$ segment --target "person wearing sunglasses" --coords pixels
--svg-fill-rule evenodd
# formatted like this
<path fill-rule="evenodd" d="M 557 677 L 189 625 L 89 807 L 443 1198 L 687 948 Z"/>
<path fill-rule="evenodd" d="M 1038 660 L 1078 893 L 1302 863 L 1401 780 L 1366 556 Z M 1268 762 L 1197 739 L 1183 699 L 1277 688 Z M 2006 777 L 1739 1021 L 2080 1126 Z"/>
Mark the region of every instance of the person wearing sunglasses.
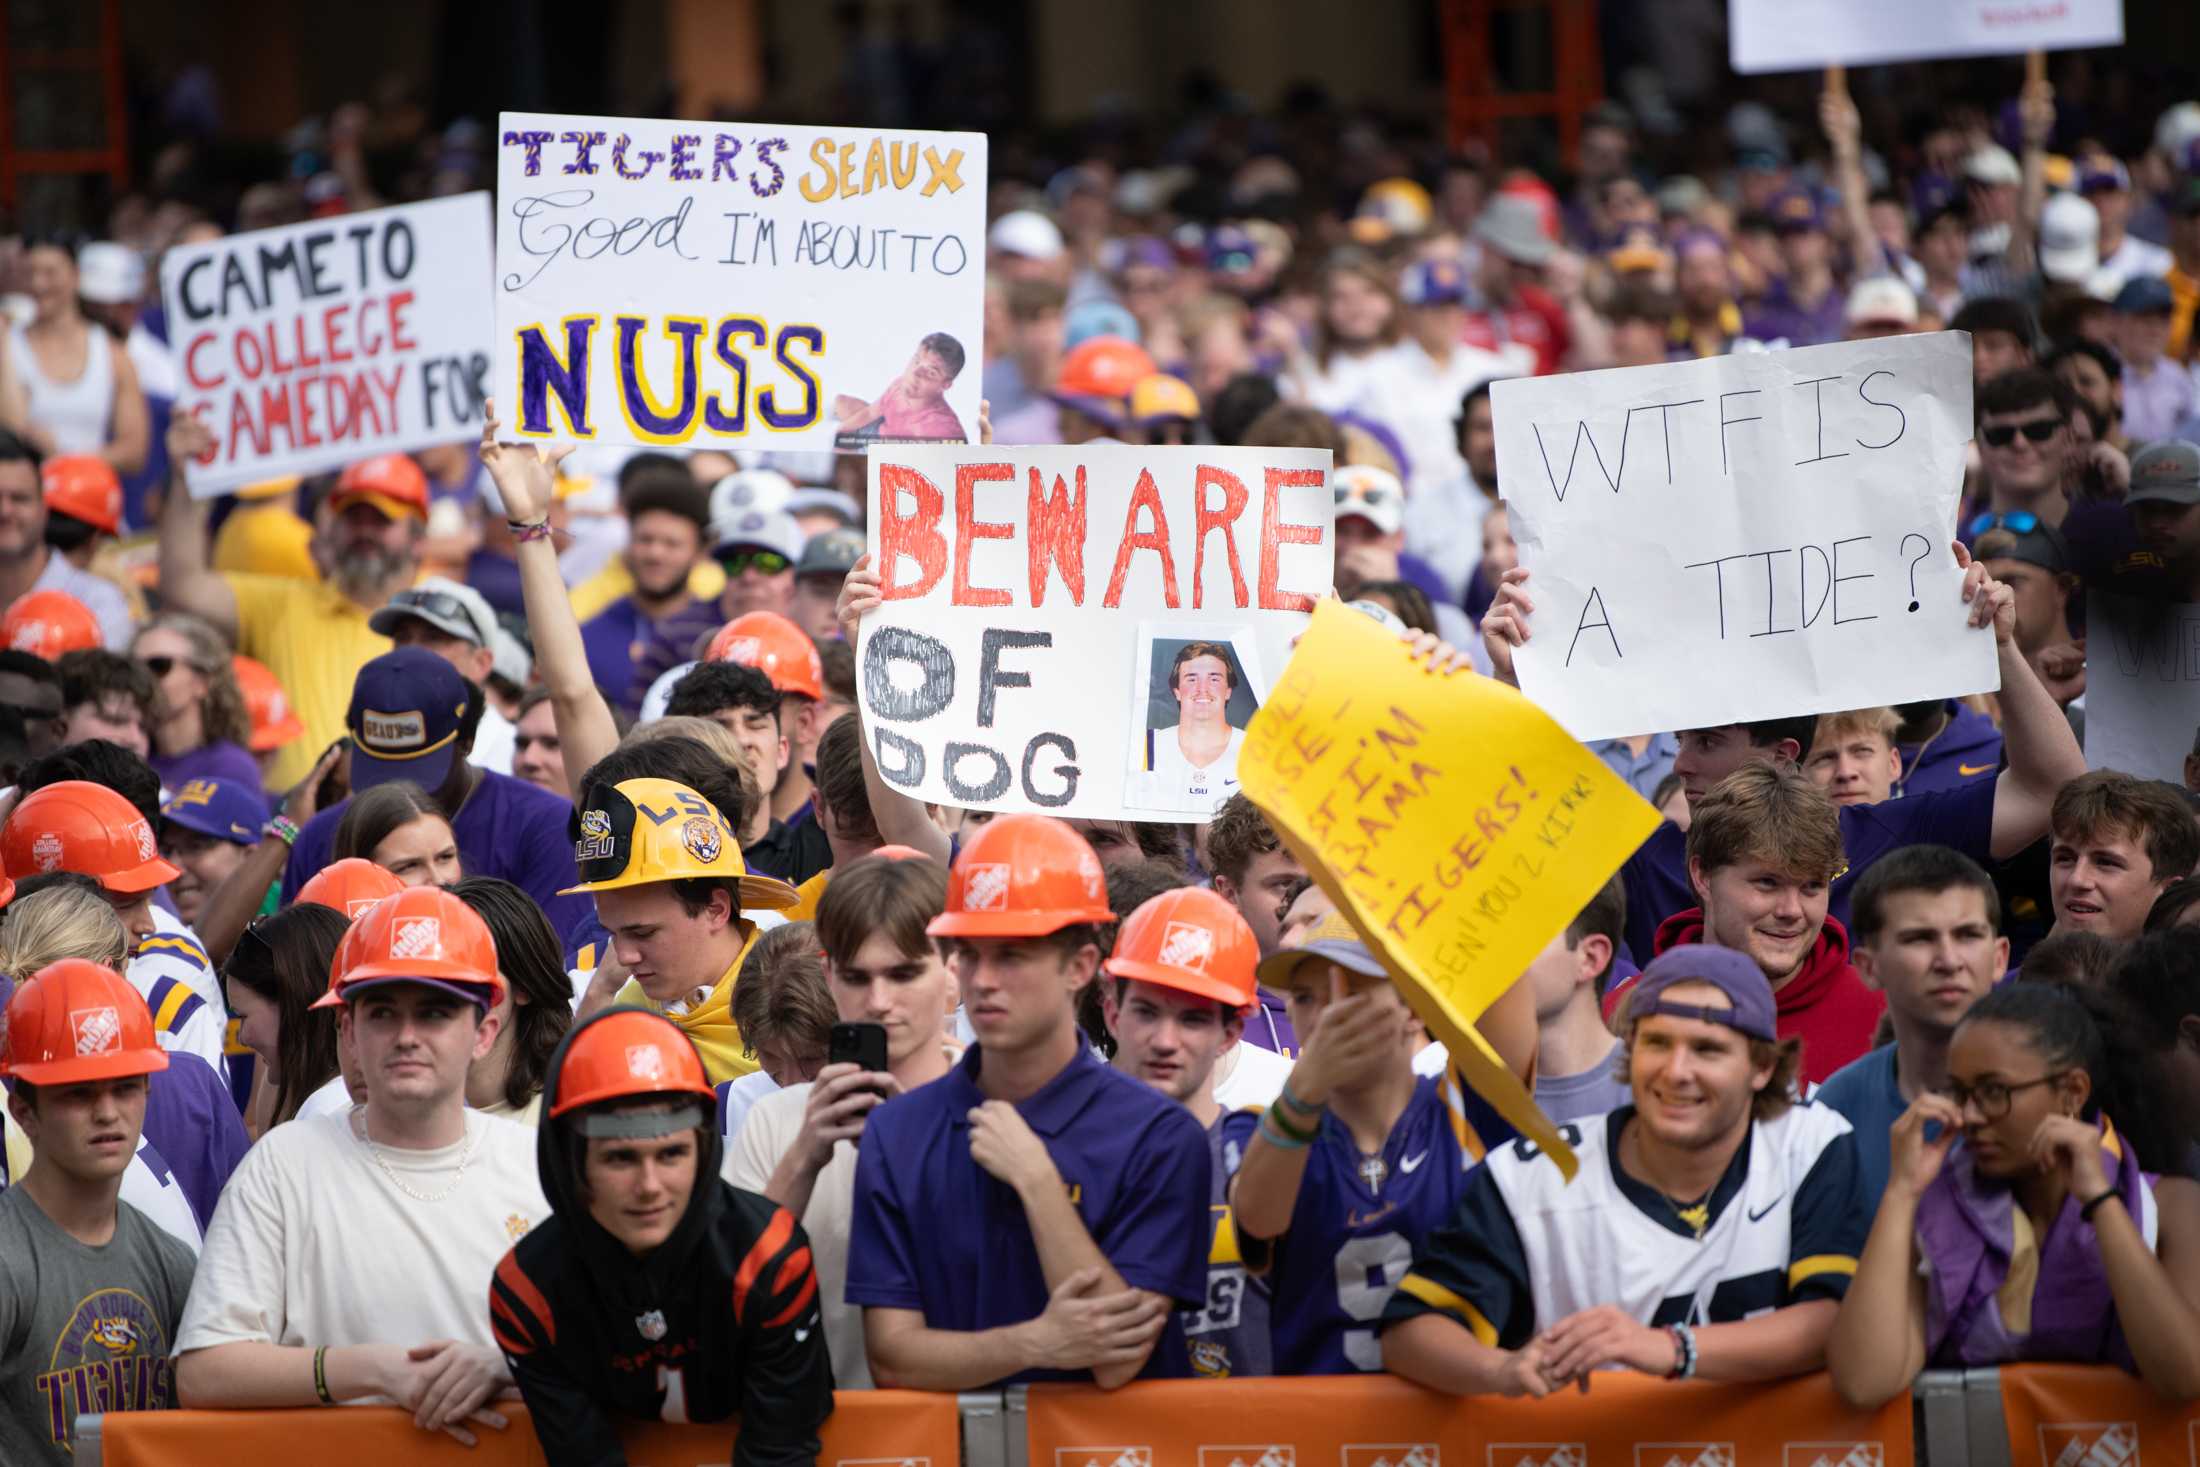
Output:
<path fill-rule="evenodd" d="M 713 554 L 727 574 L 727 584 L 719 607 L 728 620 L 759 609 L 785 616 L 792 611 L 795 565 L 799 560 L 806 540 L 792 515 L 783 509 L 752 509 L 717 527 L 718 537 Z"/>
<path fill-rule="evenodd" d="M 187 613 L 164 612 L 141 627 L 130 644 L 130 656 L 152 675 L 155 691 L 149 760 L 167 790 L 179 790 L 196 779 L 216 779 L 244 786 L 256 794 L 263 788 L 260 763 L 248 748 L 251 731 L 246 702 L 234 672 L 231 651 L 220 634 L 205 620 Z"/>
<path fill-rule="evenodd" d="M 2200 1399 L 2200 1183 L 2159 1173 L 2181 1158 L 2149 1156 L 2103 1112 L 2118 1102 L 2114 1079 L 2134 1072 L 2131 1040 L 2083 991 L 2051 983 L 2017 981 L 1980 998 L 1954 1031 L 1945 1090 L 1921 1094 L 1892 1127 L 1890 1181 L 1827 1346 L 1827 1364 L 1838 1393 L 1857 1409 L 1874 1409 L 1909 1387 L 1920 1371 L 2038 1360 L 2121 1365 L 2173 1402 Z"/>

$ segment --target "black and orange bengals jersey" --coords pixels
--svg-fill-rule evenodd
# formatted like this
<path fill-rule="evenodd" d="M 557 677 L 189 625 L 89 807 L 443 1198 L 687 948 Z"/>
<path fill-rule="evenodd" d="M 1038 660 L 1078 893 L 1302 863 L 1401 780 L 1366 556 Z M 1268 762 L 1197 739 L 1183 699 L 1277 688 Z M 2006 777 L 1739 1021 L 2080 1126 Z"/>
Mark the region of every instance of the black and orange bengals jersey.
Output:
<path fill-rule="evenodd" d="M 710 1423 L 741 1415 L 732 1460 L 736 1467 L 812 1467 L 820 1448 L 817 1430 L 833 1409 L 833 1376 L 819 1316 L 818 1285 L 807 1238 L 791 1214 L 766 1198 L 714 1179 L 709 1182 L 722 1191 L 710 1229 L 698 1238 L 683 1271 L 655 1297 L 618 1297 L 635 1289 L 637 1274 L 613 1281 L 577 1246 L 567 1220 L 556 1216 L 531 1230 L 500 1262 L 491 1285 L 490 1307 L 494 1332 L 529 1409 L 550 1467 L 625 1467 L 617 1429 L 621 1417 Z"/>

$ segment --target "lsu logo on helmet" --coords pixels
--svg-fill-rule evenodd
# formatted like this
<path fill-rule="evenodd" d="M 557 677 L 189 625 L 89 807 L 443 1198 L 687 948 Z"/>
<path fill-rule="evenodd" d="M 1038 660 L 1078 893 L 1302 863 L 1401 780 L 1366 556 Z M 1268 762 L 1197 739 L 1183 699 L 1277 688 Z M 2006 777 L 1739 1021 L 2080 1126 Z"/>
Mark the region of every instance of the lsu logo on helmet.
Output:
<path fill-rule="evenodd" d="M 607 810 L 591 808 L 580 813 L 578 824 L 582 836 L 575 844 L 575 862 L 606 859 L 615 853 L 615 842 Z"/>
<path fill-rule="evenodd" d="M 723 849 L 723 838 L 716 822 L 708 817 L 694 816 L 684 822 L 682 828 L 682 841 L 689 854 L 698 862 L 709 864 L 718 861 Z"/>

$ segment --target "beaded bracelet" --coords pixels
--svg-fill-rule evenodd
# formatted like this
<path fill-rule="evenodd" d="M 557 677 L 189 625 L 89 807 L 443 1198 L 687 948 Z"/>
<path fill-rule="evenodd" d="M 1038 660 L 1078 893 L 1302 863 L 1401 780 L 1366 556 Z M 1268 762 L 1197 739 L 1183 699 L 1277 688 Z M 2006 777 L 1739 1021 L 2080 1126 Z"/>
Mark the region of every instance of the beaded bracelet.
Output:
<path fill-rule="evenodd" d="M 522 543 L 549 538 L 552 534 L 548 519 L 529 522 L 507 521 L 507 525 L 516 540 Z"/>
<path fill-rule="evenodd" d="M 270 818 L 262 827 L 262 834 L 280 839 L 286 846 L 294 847 L 299 834 L 299 826 L 280 814 Z"/>

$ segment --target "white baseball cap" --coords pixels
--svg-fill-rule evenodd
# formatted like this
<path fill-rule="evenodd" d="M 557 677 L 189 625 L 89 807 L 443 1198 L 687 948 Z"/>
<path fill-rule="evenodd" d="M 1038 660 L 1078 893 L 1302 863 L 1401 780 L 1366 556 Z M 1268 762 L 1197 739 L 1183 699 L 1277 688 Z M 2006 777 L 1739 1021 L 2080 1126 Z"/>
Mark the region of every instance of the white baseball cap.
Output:
<path fill-rule="evenodd" d="M 988 233 L 988 245 L 994 251 L 1042 261 L 1053 261 L 1065 252 L 1065 244 L 1059 229 L 1051 219 L 1035 210 L 1021 209 L 1004 214 L 993 223 Z"/>
<path fill-rule="evenodd" d="M 1890 275 L 1878 275 L 1858 281 L 1848 295 L 1845 306 L 1845 322 L 1852 327 L 1872 323 L 1891 323 L 1914 328 L 1918 321 L 1918 304 L 1914 293 L 1900 278 Z"/>
<path fill-rule="evenodd" d="M 2096 205 L 2075 193 L 2057 192 L 2044 203 L 2039 226 L 2038 247 L 2041 271 L 2051 281 L 2073 284 L 2086 282 L 2099 265 L 2099 217 Z"/>
<path fill-rule="evenodd" d="M 1348 465 L 1332 471 L 1335 517 L 1340 520 L 1354 515 L 1366 519 L 1383 535 L 1395 534 L 1403 525 L 1405 490 L 1399 478 L 1388 470 L 1374 465 Z"/>
<path fill-rule="evenodd" d="M 146 269 L 143 259 L 135 250 L 115 242 L 101 241 L 83 245 L 78 254 L 79 295 L 94 304 L 123 304 L 136 302 L 143 296 L 146 284 Z"/>
<path fill-rule="evenodd" d="M 1963 171 L 1967 180 L 1990 186 L 2018 186 L 2022 179 L 2021 169 L 2013 154 L 1997 144 L 1989 143 L 1970 154 L 1964 162 Z"/>

